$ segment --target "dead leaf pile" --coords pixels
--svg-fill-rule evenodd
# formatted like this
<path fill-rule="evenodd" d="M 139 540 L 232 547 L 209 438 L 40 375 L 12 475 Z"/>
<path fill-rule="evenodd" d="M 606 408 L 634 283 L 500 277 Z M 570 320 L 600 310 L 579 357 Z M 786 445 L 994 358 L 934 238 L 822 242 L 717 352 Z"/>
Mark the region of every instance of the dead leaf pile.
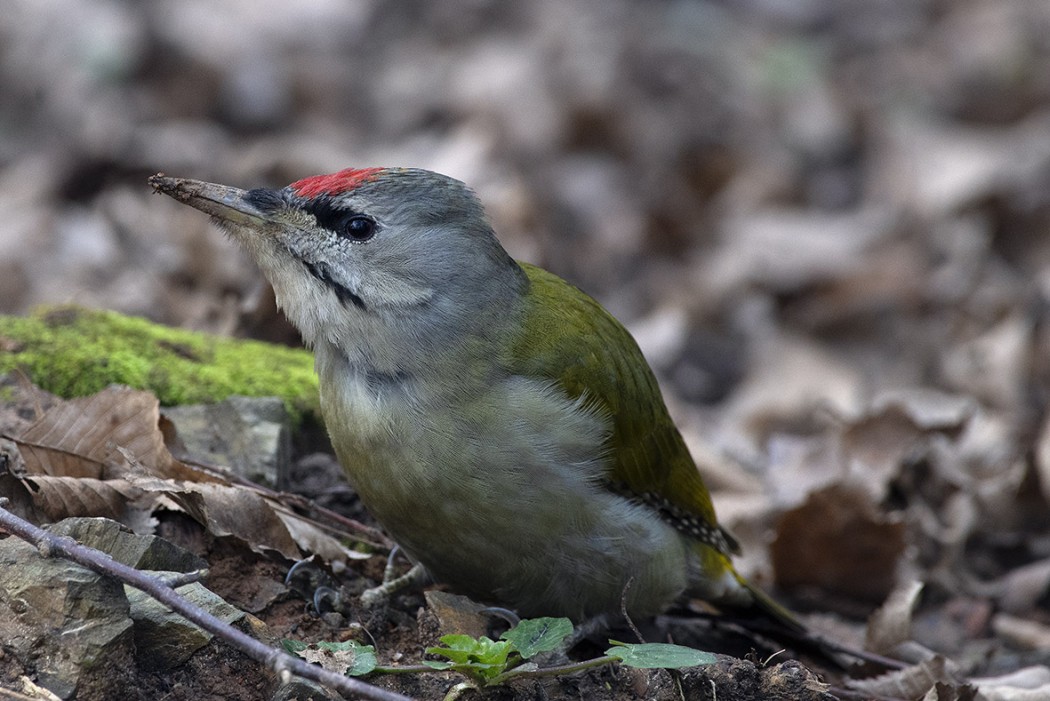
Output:
<path fill-rule="evenodd" d="M 20 460 L 7 462 L 13 468 L 0 475 L 0 495 L 11 499 L 18 514 L 36 523 L 53 522 L 72 516 L 103 516 L 123 523 L 139 534 L 149 534 L 156 525 L 155 514 L 161 511 L 179 512 L 193 519 L 215 537 L 231 537 L 258 553 L 276 553 L 292 561 L 314 552 L 332 564 L 367 557 L 344 546 L 333 531 L 296 513 L 279 495 L 254 485 L 235 483 L 219 472 L 177 461 L 166 447 L 157 398 L 150 393 L 116 385 L 92 396 L 57 402 L 24 430 L 2 436 L 16 448 Z M 169 426 L 166 434 L 174 440 L 174 430 Z"/>

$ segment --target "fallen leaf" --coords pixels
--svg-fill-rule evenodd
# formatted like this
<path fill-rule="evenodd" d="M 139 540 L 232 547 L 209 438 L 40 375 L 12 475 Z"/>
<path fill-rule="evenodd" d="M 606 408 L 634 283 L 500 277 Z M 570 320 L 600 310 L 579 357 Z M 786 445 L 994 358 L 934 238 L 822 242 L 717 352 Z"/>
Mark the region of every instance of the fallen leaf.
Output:
<path fill-rule="evenodd" d="M 771 556 L 777 583 L 784 588 L 813 587 L 874 602 L 884 600 L 896 583 L 897 563 L 905 548 L 905 526 L 901 521 L 879 514 L 867 492 L 857 486 L 833 485 L 810 495 L 804 504 L 783 514 L 776 527 L 776 537 L 771 546 Z"/>
<path fill-rule="evenodd" d="M 947 692 L 951 687 L 962 686 L 963 680 L 954 663 L 939 654 L 929 659 L 900 670 L 895 670 L 879 676 L 866 679 L 853 679 L 846 682 L 849 688 L 876 696 L 907 699 L 924 697 L 939 684 L 948 686 L 931 698 L 938 699 L 944 698 L 941 694 Z M 961 696 L 948 696 L 949 699 L 974 698 L 971 694 L 967 697 Z"/>
<path fill-rule="evenodd" d="M 998 677 L 978 678 L 970 681 L 979 689 L 981 701 L 1042 701 L 1050 697 L 1050 668 L 1040 665 L 1023 668 Z"/>
<path fill-rule="evenodd" d="M 124 480 L 101 480 L 83 477 L 53 477 L 44 475 L 23 478 L 20 483 L 32 494 L 34 507 L 49 521 L 58 521 L 65 518 L 80 516 L 100 516 L 126 523 L 132 519 L 131 510 L 143 510 L 135 504 L 141 499 L 143 492 Z"/>
<path fill-rule="evenodd" d="M 1050 559 L 1043 559 L 1016 568 L 1006 573 L 998 582 L 999 593 L 998 598 L 999 607 L 1003 612 L 1021 615 L 1031 612 L 1038 602 L 1050 592 Z"/>
<path fill-rule="evenodd" d="M 163 471 L 172 460 L 157 429 L 159 403 L 153 394 L 114 385 L 94 395 L 58 403 L 20 435 L 13 438 L 18 444 L 29 471 L 34 474 L 57 476 L 108 479 L 121 476 L 127 469 L 126 459 L 116 451 L 116 446 L 121 446 L 134 455 L 137 460 L 153 469 Z"/>
<path fill-rule="evenodd" d="M 869 618 L 865 649 L 881 654 L 889 654 L 901 643 L 911 639 L 912 615 L 923 587 L 922 583 L 916 580 L 911 580 L 898 586 L 878 609 Z"/>
<path fill-rule="evenodd" d="M 993 616 L 991 623 L 994 633 L 1018 647 L 1030 650 L 1050 650 L 1050 626 L 1035 621 L 1023 619 L 1007 614 L 1001 613 Z M 1050 684 L 1050 679 L 1045 683 Z"/>

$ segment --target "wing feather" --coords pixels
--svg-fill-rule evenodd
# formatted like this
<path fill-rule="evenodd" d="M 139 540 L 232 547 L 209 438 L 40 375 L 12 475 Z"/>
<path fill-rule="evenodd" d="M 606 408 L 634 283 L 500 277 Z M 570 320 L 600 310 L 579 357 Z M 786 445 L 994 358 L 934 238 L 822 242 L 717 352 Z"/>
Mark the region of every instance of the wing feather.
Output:
<path fill-rule="evenodd" d="M 609 486 L 660 509 L 672 522 L 684 518 L 709 527 L 714 546 L 725 553 L 734 549 L 731 541 L 725 542 L 707 490 L 693 460 L 664 403 L 656 378 L 631 334 L 596 301 L 562 279 L 535 266 L 522 264 L 530 282 L 530 299 L 521 332 L 512 349 L 510 362 L 514 373 L 557 382 L 571 398 L 581 397 L 611 418 Z"/>

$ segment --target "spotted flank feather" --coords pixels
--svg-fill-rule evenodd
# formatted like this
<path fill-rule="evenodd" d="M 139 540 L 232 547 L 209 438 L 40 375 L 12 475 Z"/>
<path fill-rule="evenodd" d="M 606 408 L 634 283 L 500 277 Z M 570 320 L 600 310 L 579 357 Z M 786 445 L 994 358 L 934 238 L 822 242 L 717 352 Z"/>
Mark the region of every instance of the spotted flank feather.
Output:
<path fill-rule="evenodd" d="M 681 533 L 706 545 L 727 556 L 739 554 L 741 550 L 736 539 L 717 523 L 713 524 L 692 512 L 684 509 L 663 496 L 652 492 L 646 492 L 635 497 L 643 503 L 657 510 L 663 519 Z"/>

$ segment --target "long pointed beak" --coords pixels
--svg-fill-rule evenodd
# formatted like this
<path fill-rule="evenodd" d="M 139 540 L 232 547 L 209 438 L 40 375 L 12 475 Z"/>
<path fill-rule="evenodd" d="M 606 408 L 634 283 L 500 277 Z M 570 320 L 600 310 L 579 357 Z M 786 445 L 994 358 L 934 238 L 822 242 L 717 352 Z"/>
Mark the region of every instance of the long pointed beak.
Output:
<path fill-rule="evenodd" d="M 228 186 L 189 179 L 170 177 L 159 173 L 148 178 L 148 182 L 156 192 L 165 194 L 180 202 L 193 207 L 220 220 L 246 224 L 250 224 L 268 221 L 271 217 L 249 201 L 246 197 L 248 191 Z"/>

